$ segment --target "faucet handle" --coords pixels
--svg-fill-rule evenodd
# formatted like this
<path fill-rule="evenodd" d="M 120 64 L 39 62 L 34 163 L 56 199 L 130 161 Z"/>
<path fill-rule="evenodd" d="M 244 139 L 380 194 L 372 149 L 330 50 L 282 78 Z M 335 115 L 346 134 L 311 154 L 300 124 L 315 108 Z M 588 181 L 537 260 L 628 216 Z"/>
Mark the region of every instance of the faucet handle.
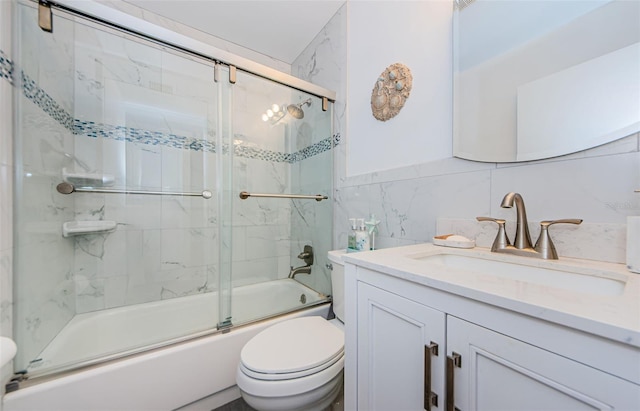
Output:
<path fill-rule="evenodd" d="M 502 219 L 498 219 L 490 217 L 476 217 L 477 221 L 490 221 L 498 224 L 498 232 L 494 241 L 492 245 L 491 251 L 496 251 L 500 249 L 504 249 L 511 244 L 506 233 L 505 226 L 506 220 Z"/>
<path fill-rule="evenodd" d="M 548 228 L 550 225 L 562 223 L 577 224 L 581 224 L 583 220 L 581 219 L 561 219 L 557 220 L 549 220 L 541 221 L 540 224 L 541 231 L 538 239 L 535 244 L 534 249 L 539 253 L 543 259 L 559 259 L 554 245 L 550 237 L 548 232 Z"/>
<path fill-rule="evenodd" d="M 308 245 L 305 245 L 303 251 L 296 258 L 304 260 L 305 264 L 308 266 L 312 265 L 314 262 L 314 254 L 312 246 Z"/>
<path fill-rule="evenodd" d="M 561 219 L 557 220 L 548 220 L 542 221 L 540 222 L 541 226 L 545 226 L 547 227 L 553 224 L 562 223 L 576 224 L 577 225 L 582 223 L 584 221 L 581 219 Z"/>

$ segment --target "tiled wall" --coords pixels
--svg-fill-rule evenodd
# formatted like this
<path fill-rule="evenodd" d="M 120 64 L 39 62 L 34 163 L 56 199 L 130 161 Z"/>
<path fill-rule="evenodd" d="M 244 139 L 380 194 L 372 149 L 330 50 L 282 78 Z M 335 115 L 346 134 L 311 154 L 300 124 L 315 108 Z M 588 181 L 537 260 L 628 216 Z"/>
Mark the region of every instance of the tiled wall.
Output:
<path fill-rule="evenodd" d="M 346 104 L 345 97 L 347 93 L 346 73 L 347 67 L 346 39 L 347 35 L 347 4 L 345 4 L 333 17 L 292 65 L 292 74 L 313 83 L 335 91 L 337 96 L 333 112 L 333 130 L 336 137 L 332 151 L 333 163 L 333 195 L 330 195 L 333 219 L 333 236 L 331 240 L 330 249 L 342 248 L 338 239 L 344 230 L 337 222 L 336 208 L 339 204 L 338 189 L 340 185 L 340 180 L 346 173 L 346 147 L 344 135 L 346 128 Z M 323 265 L 328 262 L 325 255 L 317 255 Z"/>
<path fill-rule="evenodd" d="M 210 81 L 214 66 L 203 60 L 188 58 L 145 42 L 79 21 L 75 26 L 75 60 L 74 131 L 77 136 L 74 143 L 75 162 L 68 167 L 76 172 L 101 173 L 115 177 L 114 187 L 145 191 L 189 192 L 216 191 L 216 83 Z M 215 198 L 137 195 L 74 194 L 75 220 L 110 220 L 118 222 L 117 231 L 104 235 L 80 236 L 72 240 L 75 244 L 75 263 L 74 276 L 77 292 L 76 312 L 80 313 L 215 290 L 217 282 L 218 239 L 217 234 L 217 206 Z"/>
<path fill-rule="evenodd" d="M 70 21 L 59 21 L 55 35 L 41 36 L 37 25 L 19 24 L 20 34 L 13 56 L 15 92 L 18 96 L 16 109 L 21 115 L 15 126 L 15 151 L 24 154 L 15 158 L 15 191 L 21 194 L 14 199 L 15 207 L 13 217 L 15 235 L 14 266 L 14 287 L 13 302 L 14 338 L 21 343 L 16 360 L 18 368 L 26 368 L 28 363 L 74 315 L 76 299 L 73 274 L 74 264 L 73 254 L 74 244 L 61 236 L 61 224 L 74 218 L 73 198 L 57 195 L 54 190 L 60 178 L 60 170 L 69 160 L 65 153 L 73 153 L 74 136 L 72 132 L 73 90 L 72 85 L 74 52 L 70 42 L 73 26 Z M 18 8 L 19 20 L 37 18 L 34 9 Z M 43 59 L 37 58 L 41 51 Z"/>
<path fill-rule="evenodd" d="M 12 81 L 13 65 L 9 57 L 12 52 L 11 22 L 12 8 L 12 2 L 2 1 L 0 5 L 0 335 L 13 338 L 12 323 L 13 309 L 12 305 L 13 271 L 13 223 L 12 219 L 13 209 L 13 175 L 14 171 L 12 153 L 12 141 L 11 137 L 13 133 L 12 122 Z M 0 369 L 0 395 L 4 394 L 4 385 L 13 373 L 12 362 Z M 0 411 L 2 406 L 0 401 Z"/>
<path fill-rule="evenodd" d="M 219 216 L 216 194 L 221 187 L 217 177 L 219 156 L 233 149 L 233 284 L 240 285 L 287 276 L 301 245 L 311 243 L 325 255 L 330 243 L 330 209 L 299 206 L 297 201 L 260 199 L 240 200 L 236 195 L 242 190 L 258 192 L 302 192 L 330 194 L 330 164 L 332 144 L 340 137 L 331 133 L 330 121 L 317 128 L 315 112 L 321 112 L 318 98 L 306 112 L 305 120 L 287 125 L 270 126 L 255 115 L 275 103 L 294 103 L 309 97 L 239 71 L 232 99 L 226 90 L 221 95 L 233 118 L 233 141 L 218 142 L 218 124 L 218 97 L 217 84 L 212 81 L 213 66 L 208 62 L 118 35 L 85 23 L 57 17 L 54 34 L 44 34 L 35 24 L 35 9 L 21 6 L 25 24 L 21 24 L 21 55 L 13 61 L 2 48 L 2 92 L 11 93 L 11 72 L 20 73 L 19 104 L 22 119 L 19 123 L 21 162 L 19 172 L 23 195 L 18 197 L 18 240 L 16 270 L 21 273 L 15 296 L 10 293 L 12 247 L 2 242 L 2 328 L 11 328 L 11 306 L 16 310 L 16 339 L 20 341 L 19 365 L 26 366 L 74 314 L 215 290 L 218 278 Z M 66 197 L 54 191 L 63 171 L 115 176 L 114 187 L 137 190 L 198 192 L 206 188 L 214 192 L 214 198 L 74 193 Z M 115 232 L 66 238 L 61 237 L 62 222 L 77 220 L 112 220 L 118 222 Z M 329 293 L 328 272 L 324 267 L 309 284 Z M 12 169 L 9 157 L 1 165 L 10 199 Z M 10 202 L 2 204 L 2 231 L 11 224 Z M 3 153 L 10 153 L 11 133 L 2 135 Z M 292 173 L 323 178 L 293 178 Z M 41 60 L 41 48 L 50 60 Z"/>
<path fill-rule="evenodd" d="M 479 246 L 490 247 L 497 229 L 492 224 L 475 222 L 475 216 L 489 216 L 506 219 L 509 237 L 513 239 L 515 230 L 515 210 L 499 208 L 502 198 L 507 192 L 514 191 L 523 194 L 534 242 L 539 232 L 538 222 L 545 219 L 584 218 L 584 223 L 580 226 L 558 225 L 551 228 L 550 232 L 560 256 L 565 256 L 623 263 L 625 259 L 625 232 L 626 216 L 640 214 L 640 203 L 633 191 L 640 181 L 640 166 L 639 137 L 635 134 L 619 141 L 580 153 L 550 160 L 503 165 L 476 163 L 463 160 L 453 159 L 388 172 L 348 179 L 338 192 L 338 207 L 336 211 L 338 244 L 346 244 L 347 217 L 375 213 L 382 222 L 377 243 L 382 248 L 430 241 L 434 235 L 453 233 L 465 235 L 476 240 Z"/>
<path fill-rule="evenodd" d="M 534 242 L 539 232 L 538 222 L 545 219 L 584 218 L 582 226 L 556 225 L 550 230 L 560 255 L 622 263 L 625 259 L 626 216 L 640 214 L 640 196 L 632 190 L 640 188 L 640 137 L 636 133 L 618 141 L 582 152 L 547 160 L 502 164 L 473 162 L 452 157 L 354 176 L 347 175 L 348 158 L 343 144 L 335 149 L 336 190 L 334 204 L 334 248 L 346 248 L 349 218 L 374 216 L 381 221 L 376 245 L 381 248 L 431 241 L 434 235 L 452 232 L 476 239 L 479 246 L 489 247 L 496 233 L 493 224 L 476 222 L 475 216 L 491 216 L 508 220 L 508 232 L 512 239 L 515 228 L 515 211 L 499 208 L 502 197 L 509 191 L 519 192 L 524 196 Z M 356 152 L 373 165 L 377 164 L 379 149 L 370 150 L 367 142 L 355 147 L 352 136 L 345 133 L 345 122 L 349 122 L 351 132 L 362 131 L 357 141 L 362 141 L 371 127 L 370 123 L 360 124 L 359 119 L 346 116 L 346 64 L 354 55 L 346 50 L 346 26 L 350 32 L 362 29 L 352 15 L 364 9 L 351 7 L 347 4 L 324 29 L 294 65 L 303 77 L 337 91 L 335 130 L 342 133 L 344 143 L 353 145 L 348 152 Z M 376 57 L 386 56 L 389 64 L 409 56 L 398 56 L 395 44 L 415 35 L 405 30 L 420 30 L 415 26 L 405 28 L 397 26 L 395 31 L 385 32 L 385 39 L 376 39 Z M 452 133 L 415 135 L 386 135 L 397 146 L 414 147 L 413 139 L 421 139 L 438 147 L 452 143 Z M 433 101 L 450 102 L 451 78 L 444 72 L 440 80 L 449 82 L 448 87 L 420 91 L 430 93 Z M 412 116 L 403 109 L 402 113 L 388 122 L 401 122 L 407 127 L 425 120 L 421 114 Z M 375 27 L 378 20 L 386 20 L 383 6 L 376 15 L 375 2 L 368 2 L 368 25 Z M 428 31 L 442 25 L 442 16 L 424 15 L 422 29 Z M 353 104 L 368 111 L 368 98 L 349 100 L 350 113 L 354 111 Z M 431 58 L 439 54 L 440 44 L 433 49 L 427 46 L 420 49 L 420 55 Z M 422 73 L 414 73 L 414 92 L 427 83 L 420 81 Z M 386 127 L 385 123 L 377 123 L 375 132 L 380 135 Z M 361 50 L 352 37 L 350 50 Z M 440 105 L 438 109 L 450 114 L 451 107 Z M 419 15 L 422 6 L 415 4 L 414 14 Z M 412 105 L 414 100 L 410 97 L 406 105 Z M 370 47 L 370 39 L 361 47 Z"/>

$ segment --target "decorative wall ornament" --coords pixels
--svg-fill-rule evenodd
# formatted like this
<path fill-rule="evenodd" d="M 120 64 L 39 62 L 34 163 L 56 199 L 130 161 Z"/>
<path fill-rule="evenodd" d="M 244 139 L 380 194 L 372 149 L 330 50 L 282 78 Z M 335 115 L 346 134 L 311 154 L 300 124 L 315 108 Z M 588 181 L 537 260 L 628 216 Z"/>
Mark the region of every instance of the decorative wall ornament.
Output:
<path fill-rule="evenodd" d="M 412 76 L 409 68 L 401 63 L 395 63 L 386 68 L 378 78 L 372 92 L 371 99 L 371 107 L 373 116 L 380 121 L 386 121 L 396 116 L 400 111 L 404 105 L 410 94 L 412 86 Z"/>

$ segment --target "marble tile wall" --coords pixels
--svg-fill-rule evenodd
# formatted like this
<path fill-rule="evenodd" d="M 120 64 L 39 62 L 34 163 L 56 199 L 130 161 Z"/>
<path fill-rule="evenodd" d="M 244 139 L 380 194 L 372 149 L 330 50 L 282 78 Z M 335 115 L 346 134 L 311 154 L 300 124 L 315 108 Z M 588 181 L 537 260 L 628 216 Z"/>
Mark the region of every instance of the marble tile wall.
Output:
<path fill-rule="evenodd" d="M 332 114 L 333 132 L 332 168 L 331 183 L 332 190 L 329 195 L 329 202 L 322 202 L 324 208 L 320 211 L 324 216 L 317 216 L 313 218 L 301 218 L 293 224 L 298 226 L 303 233 L 309 233 L 310 237 L 314 233 L 308 227 L 319 226 L 330 219 L 332 226 L 332 238 L 317 240 L 320 244 L 317 248 L 315 265 L 322 274 L 317 276 L 313 275 L 308 279 L 301 275 L 300 280 L 313 284 L 323 284 L 330 287 L 330 271 L 325 267 L 328 262 L 325 249 L 340 248 L 335 237 L 341 233 L 341 228 L 337 223 L 335 210 L 339 200 L 336 181 L 346 173 L 346 153 L 344 141 L 344 135 L 346 128 L 346 103 L 345 99 L 347 87 L 346 80 L 347 57 L 346 48 L 347 24 L 347 5 L 345 4 L 333 17 L 295 61 L 292 65 L 292 73 L 298 77 L 336 92 L 337 98 L 333 106 Z M 299 174 L 310 181 L 326 177 L 315 172 L 313 166 Z"/>
<path fill-rule="evenodd" d="M 73 199 L 55 194 L 55 186 L 59 181 L 59 170 L 65 165 L 73 151 L 73 136 L 69 119 L 72 111 L 73 89 L 70 85 L 73 71 L 72 23 L 67 20 L 59 20 L 55 34 L 41 37 L 34 9 L 22 7 L 18 8 L 20 36 L 13 54 L 15 91 L 20 91 L 16 109 L 20 114 L 14 132 L 18 137 L 15 141 L 15 150 L 24 154 L 15 161 L 15 183 L 21 195 L 14 201 L 13 220 L 15 235 L 13 268 L 18 275 L 14 275 L 13 314 L 15 339 L 21 343 L 16 360 L 16 369 L 25 368 L 73 316 L 75 309 L 75 292 L 73 278 L 73 244 L 60 236 L 61 223 L 73 219 Z M 40 49 L 46 59 L 35 58 Z M 56 81 L 57 76 L 64 80 Z M 11 139 L 10 135 L 3 138 Z"/>
<path fill-rule="evenodd" d="M 544 219 L 583 218 L 585 222 L 579 226 L 559 225 L 552 227 L 551 232 L 560 255 L 622 263 L 625 257 L 626 216 L 640 214 L 640 197 L 632 191 L 640 186 L 640 137 L 636 134 L 606 145 L 570 155 L 547 160 L 502 164 L 473 162 L 452 157 L 354 176 L 347 175 L 347 157 L 345 146 L 350 140 L 346 132 L 346 73 L 348 54 L 346 37 L 349 18 L 347 11 L 354 12 L 346 4 L 294 63 L 294 71 L 301 77 L 337 91 L 338 97 L 334 119 L 334 132 L 341 134 L 341 141 L 334 151 L 335 188 L 334 199 L 334 248 L 346 248 L 349 217 L 366 217 L 373 213 L 381 222 L 376 246 L 382 248 L 430 241 L 434 235 L 452 232 L 475 238 L 480 246 L 489 246 L 495 234 L 493 226 L 475 221 L 476 216 L 485 215 L 508 219 L 508 233 L 513 237 L 515 211 L 499 208 L 500 200 L 509 191 L 520 192 L 525 199 L 533 238 L 539 233 L 538 222 Z M 394 58 L 394 41 L 401 41 L 404 32 L 400 29 L 377 47 L 380 54 L 388 53 L 391 64 Z M 363 146 L 357 152 L 376 164 L 371 151 Z M 452 136 L 448 136 L 438 137 L 438 144 L 452 144 Z M 406 136 L 388 136 L 401 146 Z M 351 118 L 350 130 L 358 130 L 357 121 Z M 431 50 L 424 50 L 426 56 Z"/>
<path fill-rule="evenodd" d="M 13 286 L 13 208 L 12 199 L 14 170 L 12 152 L 13 123 L 12 119 L 13 107 L 12 93 L 13 71 L 13 63 L 10 58 L 12 54 L 12 2 L 1 1 L 0 6 L 0 335 L 12 338 L 13 334 L 12 328 L 13 304 L 12 290 Z M 0 369 L 0 395 L 4 394 L 4 386 L 13 373 L 13 365 L 11 362 Z M 2 406 L 0 401 L 0 411 Z"/>
<path fill-rule="evenodd" d="M 26 203 L 17 214 L 20 233 L 16 269 L 22 273 L 16 296 L 3 286 L 11 283 L 11 249 L 5 237 L 1 247 L 3 272 L 2 328 L 11 329 L 12 307 L 17 307 L 16 327 L 21 345 L 20 362 L 25 367 L 73 314 L 216 290 L 219 250 L 217 201 L 193 197 L 166 197 L 77 193 L 67 197 L 54 192 L 63 171 L 115 176 L 114 186 L 140 190 L 195 191 L 218 188 L 216 163 L 221 152 L 226 153 L 232 148 L 216 141 L 217 94 L 209 62 L 148 45 L 88 23 L 62 18 L 56 24 L 55 35 L 44 35 L 36 25 L 34 8 L 19 6 L 25 22 L 19 36 L 34 44 L 22 44 L 18 70 L 4 48 L 0 50 L 3 92 L 11 93 L 11 73 L 20 72 L 20 142 L 24 166 L 18 183 L 26 194 L 17 201 Z M 288 125 L 266 128 L 255 114 L 275 102 L 290 102 L 304 97 L 283 87 L 275 92 L 264 92 L 265 84 L 254 87 L 247 80 L 234 89 L 233 110 L 234 193 L 243 190 L 262 192 L 297 192 L 302 188 L 292 187 L 291 170 L 327 168 L 334 139 L 328 127 L 310 137 Z M 235 198 L 233 210 L 233 280 L 238 285 L 284 277 L 289 273 L 292 240 L 302 235 L 292 231 L 291 215 L 301 215 L 292 204 L 267 200 L 241 202 Z M 74 220 L 116 220 L 118 229 L 110 233 L 61 238 L 61 223 Z M 50 66 L 40 59 L 37 50 L 44 48 L 53 62 L 55 46 L 64 62 Z M 11 225 L 10 203 L 2 203 L 3 230 Z M 10 160 L 2 158 L 2 176 L 11 179 Z M 3 153 L 10 153 L 10 131 L 2 137 Z M 73 82 L 54 82 L 58 74 Z M 43 282 L 41 273 L 49 272 Z M 313 217 L 313 209 L 304 212 Z M 319 283 L 326 288 L 326 278 Z M 11 191 L 10 183 L 2 187 Z"/>
<path fill-rule="evenodd" d="M 513 239 L 515 228 L 515 211 L 500 208 L 501 199 L 507 192 L 516 191 L 524 196 L 533 241 L 539 233 L 538 222 L 545 219 L 582 218 L 585 222 L 581 226 L 557 225 L 551 228 L 550 232 L 560 256 L 582 258 L 621 263 L 625 261 L 626 216 L 640 214 L 640 204 L 632 191 L 640 180 L 639 136 L 635 134 L 624 139 L 585 152 L 551 160 L 504 165 L 474 163 L 456 159 L 444 160 L 433 166 L 413 167 L 350 180 L 337 191 L 336 227 L 338 244 L 346 244 L 349 216 L 374 214 L 382 221 L 377 243 L 382 248 L 430 241 L 434 235 L 449 233 L 461 234 L 476 240 L 479 246 L 489 247 L 497 231 L 492 224 L 475 222 L 475 216 L 488 216 L 507 219 L 507 234 Z"/>
<path fill-rule="evenodd" d="M 186 192 L 200 192 L 205 189 L 215 191 L 216 165 L 215 118 L 217 114 L 216 85 L 210 80 L 213 70 L 211 63 L 178 54 L 87 23 L 77 23 L 76 28 L 76 54 L 75 67 L 77 82 L 75 89 L 75 163 L 69 167 L 75 172 L 114 175 L 114 187 L 136 190 Z M 118 223 L 116 232 L 75 237 L 75 281 L 77 292 L 76 312 L 79 313 L 176 297 L 215 290 L 217 281 L 217 206 L 215 198 L 208 200 L 198 197 L 92 194 L 74 194 L 75 220 L 112 220 Z"/>
<path fill-rule="evenodd" d="M 326 195 L 330 199 L 319 202 L 312 200 L 291 200 L 291 236 L 293 241 L 290 251 L 290 263 L 296 267 L 304 265 L 304 261 L 296 257 L 304 250 L 305 245 L 312 245 L 314 254 L 314 262 L 310 275 L 300 275 L 295 278 L 316 290 L 329 294 L 331 290 L 330 272 L 327 266 L 328 261 L 326 256 L 332 245 L 332 179 L 332 150 L 325 150 L 320 154 L 313 156 L 292 165 L 291 186 L 295 188 L 297 193 Z M 324 112 L 319 109 L 320 99 L 315 99 L 311 106 L 305 109 L 306 113 L 303 119 L 292 124 L 291 150 L 303 150 L 324 144 L 326 135 L 332 133 L 330 119 L 333 115 L 332 110 Z M 334 135 L 334 144 L 339 135 Z"/>

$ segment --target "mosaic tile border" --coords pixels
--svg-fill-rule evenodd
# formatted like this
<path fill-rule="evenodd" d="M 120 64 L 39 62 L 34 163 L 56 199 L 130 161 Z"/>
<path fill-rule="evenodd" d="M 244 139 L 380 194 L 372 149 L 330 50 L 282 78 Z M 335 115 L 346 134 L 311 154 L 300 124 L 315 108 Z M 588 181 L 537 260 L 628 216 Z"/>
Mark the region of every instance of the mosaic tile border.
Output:
<path fill-rule="evenodd" d="M 38 86 L 36 82 L 29 77 L 23 72 L 21 72 L 21 87 L 24 95 L 31 101 L 43 110 L 48 115 L 70 131 L 73 131 L 74 118 L 47 93 L 43 89 Z"/>
<path fill-rule="evenodd" d="M 2 50 L 0 50 L 0 78 L 3 78 L 9 81 L 12 85 L 14 81 L 13 78 L 14 64 Z"/>
<path fill-rule="evenodd" d="M 104 138 L 114 140 L 155 146 L 160 145 L 180 149 L 185 149 L 197 151 L 216 152 L 215 142 L 210 141 L 203 139 L 195 139 L 173 134 L 152 131 L 123 126 L 116 126 L 90 121 L 83 121 L 75 119 L 74 122 L 72 132 L 77 135 L 82 135 L 93 138 Z"/>
<path fill-rule="evenodd" d="M 21 89 L 26 98 L 38 106 L 47 114 L 75 135 L 80 135 L 92 138 L 103 138 L 140 144 L 170 147 L 180 149 L 216 153 L 216 143 L 205 139 L 196 139 L 169 133 L 165 133 L 123 126 L 115 126 L 107 124 L 75 119 L 32 79 L 21 70 Z M 242 144 L 234 145 L 233 151 L 235 156 L 272 162 L 296 163 L 329 150 L 340 143 L 340 134 L 335 134 L 294 153 L 279 152 L 261 149 Z M 5 79 L 14 85 L 14 64 L 0 49 L 0 77 Z M 228 147 L 223 147 L 223 151 L 227 153 Z"/>

